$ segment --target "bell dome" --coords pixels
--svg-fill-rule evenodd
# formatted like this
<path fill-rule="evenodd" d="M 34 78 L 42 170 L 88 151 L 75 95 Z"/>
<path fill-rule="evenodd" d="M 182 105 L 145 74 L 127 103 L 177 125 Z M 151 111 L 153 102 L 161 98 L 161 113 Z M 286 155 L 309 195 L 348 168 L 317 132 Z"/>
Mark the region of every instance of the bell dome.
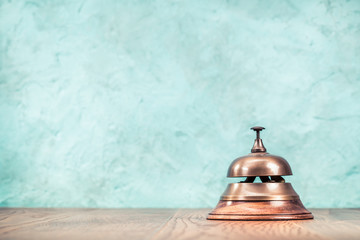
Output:
<path fill-rule="evenodd" d="M 256 131 L 256 138 L 252 149 L 250 154 L 238 158 L 233 161 L 228 170 L 227 177 L 246 177 L 269 176 L 279 176 L 292 175 L 292 172 L 290 166 L 286 160 L 280 156 L 272 155 L 266 152 L 266 150 L 260 137 L 260 131 L 264 130 L 264 127 L 255 126 L 250 129 Z"/>
<path fill-rule="evenodd" d="M 252 153 L 246 156 L 240 157 L 234 160 L 229 167 L 227 177 L 247 177 L 254 176 L 252 177 L 261 176 L 281 176 L 292 175 L 292 171 L 290 166 L 288 162 L 283 158 L 279 156 L 268 154 L 270 153 Z"/>

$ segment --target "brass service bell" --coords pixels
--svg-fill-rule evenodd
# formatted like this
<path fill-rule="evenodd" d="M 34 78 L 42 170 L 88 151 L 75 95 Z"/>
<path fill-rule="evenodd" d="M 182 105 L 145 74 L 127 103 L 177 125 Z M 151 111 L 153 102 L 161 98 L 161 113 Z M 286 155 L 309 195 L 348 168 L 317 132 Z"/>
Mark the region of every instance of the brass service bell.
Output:
<path fill-rule="evenodd" d="M 246 177 L 246 180 L 236 183 L 230 183 L 221 197 L 215 209 L 208 215 L 207 219 L 212 220 L 290 220 L 313 219 L 313 215 L 304 207 L 298 195 L 293 188 L 291 184 L 286 182 L 281 176 L 292 175 L 292 171 L 287 161 L 283 158 L 279 156 L 268 154 L 260 136 L 260 131 L 266 128 L 260 127 L 253 127 L 252 130 L 256 131 L 257 136 L 253 147 L 250 154 L 238 158 L 233 161 L 229 167 L 227 177 L 231 178 Z M 260 177 L 262 183 L 254 183 L 255 177 Z"/>

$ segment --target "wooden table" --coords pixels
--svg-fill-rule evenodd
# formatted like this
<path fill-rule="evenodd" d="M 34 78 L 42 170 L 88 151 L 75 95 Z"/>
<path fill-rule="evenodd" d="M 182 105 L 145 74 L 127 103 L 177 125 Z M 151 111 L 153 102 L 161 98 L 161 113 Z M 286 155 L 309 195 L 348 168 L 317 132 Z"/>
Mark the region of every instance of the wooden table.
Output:
<path fill-rule="evenodd" d="M 160 239 L 232 239 L 242 240 L 251 239 L 323 239 L 360 239 L 360 209 L 311 209 L 315 217 L 315 220 L 281 221 L 212 221 L 206 220 L 206 215 L 212 209 L 82 209 L 8 208 L 0 208 L 0 240 L 9 239 L 13 240 L 20 239 L 87 239 Z"/>

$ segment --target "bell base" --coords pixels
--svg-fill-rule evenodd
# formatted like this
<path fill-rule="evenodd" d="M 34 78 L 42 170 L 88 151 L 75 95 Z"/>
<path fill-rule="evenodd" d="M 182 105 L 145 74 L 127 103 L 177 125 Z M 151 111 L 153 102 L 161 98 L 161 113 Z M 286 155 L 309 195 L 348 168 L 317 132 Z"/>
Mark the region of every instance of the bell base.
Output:
<path fill-rule="evenodd" d="M 295 200 L 284 200 L 278 201 L 274 200 L 268 201 L 228 201 L 220 200 L 218 204 L 214 210 L 208 215 L 207 219 L 210 220 L 298 220 L 313 219 L 313 215 L 304 207 L 299 198 Z"/>
<path fill-rule="evenodd" d="M 253 221 L 274 220 L 300 220 L 313 219 L 313 215 L 311 213 L 307 214 L 288 214 L 268 215 L 234 215 L 236 214 L 231 215 L 217 214 L 209 214 L 207 218 L 209 220 L 234 220 Z"/>

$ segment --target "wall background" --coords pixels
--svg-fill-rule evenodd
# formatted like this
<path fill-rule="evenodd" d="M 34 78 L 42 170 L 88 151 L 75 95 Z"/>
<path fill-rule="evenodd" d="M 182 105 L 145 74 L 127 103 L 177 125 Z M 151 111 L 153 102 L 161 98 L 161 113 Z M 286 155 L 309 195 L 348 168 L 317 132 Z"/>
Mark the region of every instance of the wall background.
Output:
<path fill-rule="evenodd" d="M 248 129 L 254 125 L 262 125 L 267 128 L 261 135 L 269 152 L 285 157 L 292 167 L 294 176 L 287 177 L 307 207 L 360 207 L 360 1 L 106 1 L 12 1 L 0 0 L 0 206 L 87 207 L 214 207 L 230 179 L 226 179 L 227 168 L 233 159 L 250 151 L 255 135 Z"/>

